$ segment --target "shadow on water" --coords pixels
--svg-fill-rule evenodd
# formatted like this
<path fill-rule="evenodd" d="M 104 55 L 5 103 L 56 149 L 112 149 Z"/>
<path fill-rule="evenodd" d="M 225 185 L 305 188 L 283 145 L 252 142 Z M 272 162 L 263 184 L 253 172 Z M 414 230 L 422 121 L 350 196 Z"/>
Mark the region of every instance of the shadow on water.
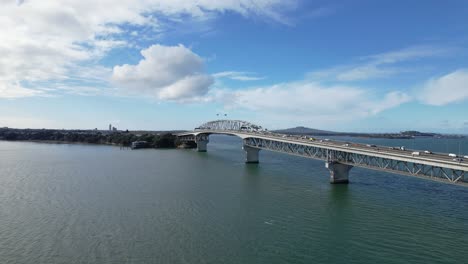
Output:
<path fill-rule="evenodd" d="M 329 216 L 331 221 L 332 226 L 336 227 L 340 229 L 345 229 L 348 223 L 348 218 L 351 206 L 350 188 L 348 184 L 336 184 L 330 186 L 329 196 L 328 203 Z"/>
<path fill-rule="evenodd" d="M 327 209 L 328 213 L 326 227 L 328 239 L 326 241 L 325 247 L 327 252 L 333 252 L 337 249 L 340 249 L 340 255 L 328 254 L 328 261 L 333 262 L 337 262 L 345 256 L 349 254 L 347 250 L 353 227 L 351 209 L 351 187 L 347 184 L 336 184 L 334 185 L 330 185 L 328 199 L 328 207 Z"/>
<path fill-rule="evenodd" d="M 349 206 L 350 202 L 350 188 L 348 184 L 333 184 L 331 185 L 330 186 L 330 190 L 329 195 L 330 207 L 335 209 L 339 213 L 342 209 L 346 209 Z"/>
<path fill-rule="evenodd" d="M 244 176 L 249 175 L 253 175 L 258 177 L 259 176 L 261 172 L 261 168 L 260 168 L 259 164 L 251 163 L 245 163 L 244 170 Z"/>
<path fill-rule="evenodd" d="M 258 193 L 261 187 L 261 185 L 262 169 L 257 165 L 259 164 L 245 164 L 243 169 L 243 173 L 242 177 L 243 183 L 245 190 L 249 193 Z"/>

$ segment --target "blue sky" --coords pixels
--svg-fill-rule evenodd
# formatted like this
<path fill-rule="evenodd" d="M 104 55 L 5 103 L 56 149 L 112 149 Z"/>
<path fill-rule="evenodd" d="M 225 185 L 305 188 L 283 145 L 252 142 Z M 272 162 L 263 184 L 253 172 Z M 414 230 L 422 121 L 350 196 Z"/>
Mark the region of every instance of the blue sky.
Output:
<path fill-rule="evenodd" d="M 202 0 L 194 1 L 172 0 L 123 0 L 118 2 L 107 0 L 27 1 L 2 0 L 0 4 L 0 22 L 3 26 L 0 43 L 0 126 L 43 128 L 106 128 L 110 122 L 121 129 L 188 129 L 227 114 L 227 118 L 247 120 L 271 129 L 300 126 L 339 131 L 392 132 L 409 129 L 450 133 L 468 133 L 468 3 L 464 1 L 358 1 Z"/>

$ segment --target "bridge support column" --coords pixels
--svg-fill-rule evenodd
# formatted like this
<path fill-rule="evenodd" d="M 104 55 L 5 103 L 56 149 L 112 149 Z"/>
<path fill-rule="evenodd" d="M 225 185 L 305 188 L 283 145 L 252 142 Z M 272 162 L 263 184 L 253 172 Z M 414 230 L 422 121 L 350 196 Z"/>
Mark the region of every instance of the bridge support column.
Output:
<path fill-rule="evenodd" d="M 246 163 L 259 163 L 259 153 L 260 149 L 255 148 L 245 145 L 243 145 L 243 148 L 246 153 Z"/>
<path fill-rule="evenodd" d="M 336 162 L 326 162 L 325 167 L 329 169 L 330 171 L 330 183 L 335 184 L 343 183 L 347 184 L 349 182 L 348 178 L 349 172 L 350 170 L 353 166 Z"/>
<path fill-rule="evenodd" d="M 207 145 L 209 141 L 207 140 L 198 140 L 196 141 L 197 147 L 197 151 L 200 152 L 206 152 L 207 150 Z"/>

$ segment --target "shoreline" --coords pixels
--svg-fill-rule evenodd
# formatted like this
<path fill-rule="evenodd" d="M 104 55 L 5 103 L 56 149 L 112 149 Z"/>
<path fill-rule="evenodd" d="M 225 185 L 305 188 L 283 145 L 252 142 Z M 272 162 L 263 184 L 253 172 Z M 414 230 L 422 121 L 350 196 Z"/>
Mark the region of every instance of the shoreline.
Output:
<path fill-rule="evenodd" d="M 113 143 L 99 143 L 79 142 L 66 141 L 46 140 L 12 140 L 0 139 L 0 141 L 7 142 L 19 142 L 32 143 L 53 144 L 82 145 L 106 146 L 110 146 L 122 148 L 127 149 L 133 149 L 129 146 L 126 146 Z M 154 147 L 138 148 L 141 149 L 174 149 L 181 148 L 177 146 L 175 147 Z"/>
<path fill-rule="evenodd" d="M 0 139 L 0 141 L 9 142 L 28 142 L 35 143 L 54 144 L 62 144 L 81 145 L 96 145 L 111 146 L 122 147 L 126 147 L 128 146 L 117 145 L 119 144 L 107 143 L 100 143 L 80 142 L 67 141 L 51 140 L 14 140 Z"/>
<path fill-rule="evenodd" d="M 41 130 L 17 129 L 0 128 L 0 140 L 11 141 L 37 142 L 41 143 L 58 144 L 84 144 L 99 145 L 118 146 L 124 148 L 131 147 L 133 142 L 144 141 L 147 145 L 143 148 L 175 148 L 179 143 L 176 136 L 170 133 L 158 134 L 149 134 L 151 133 L 140 134 L 129 132 L 121 132 L 105 133 L 98 131 L 82 131 L 78 130 L 74 131 L 60 130 L 49 130 L 45 129 Z"/>

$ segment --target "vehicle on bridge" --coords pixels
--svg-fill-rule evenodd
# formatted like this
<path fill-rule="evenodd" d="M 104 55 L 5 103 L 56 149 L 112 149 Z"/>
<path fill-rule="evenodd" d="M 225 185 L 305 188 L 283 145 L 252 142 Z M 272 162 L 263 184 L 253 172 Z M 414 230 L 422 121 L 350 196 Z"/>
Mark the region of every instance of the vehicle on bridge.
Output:
<path fill-rule="evenodd" d="M 330 172 L 330 183 L 347 183 L 349 171 L 353 167 L 359 167 L 421 178 L 453 183 L 468 185 L 468 163 L 453 153 L 448 154 L 420 155 L 433 153 L 429 151 L 407 150 L 405 146 L 398 147 L 385 147 L 368 144 L 350 143 L 326 139 L 322 139 L 318 141 L 305 139 L 300 136 L 294 136 L 272 133 L 264 133 L 261 127 L 245 121 L 235 120 L 216 120 L 204 124 L 191 131 L 178 134 L 179 140 L 183 142 L 195 142 L 199 151 L 206 152 L 210 134 L 221 134 L 237 136 L 243 139 L 243 148 L 246 154 L 246 163 L 259 163 L 259 150 L 266 150 L 325 161 L 326 167 Z"/>

